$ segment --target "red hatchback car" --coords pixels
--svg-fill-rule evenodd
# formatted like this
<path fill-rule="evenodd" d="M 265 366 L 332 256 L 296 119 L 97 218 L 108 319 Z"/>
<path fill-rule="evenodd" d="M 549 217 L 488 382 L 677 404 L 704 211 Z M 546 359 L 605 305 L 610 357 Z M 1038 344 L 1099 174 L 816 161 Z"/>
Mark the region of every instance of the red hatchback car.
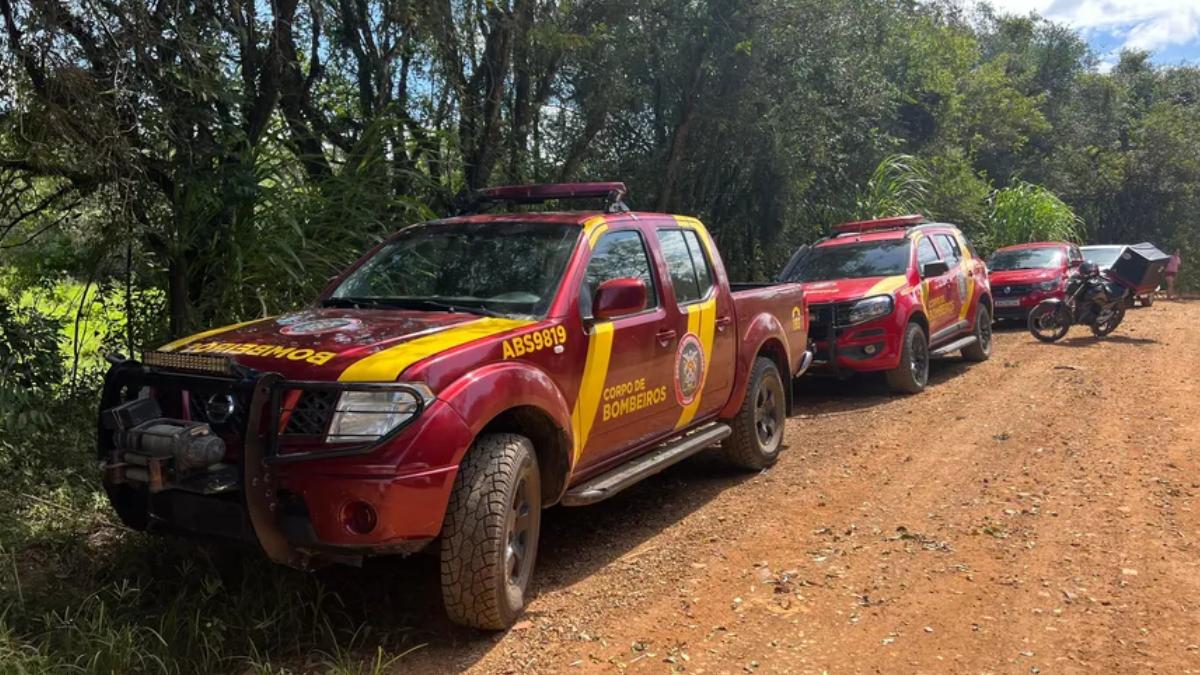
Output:
<path fill-rule="evenodd" d="M 1033 307 L 1043 300 L 1050 298 L 1062 298 L 1067 277 L 1084 260 L 1079 247 L 1068 242 L 1036 242 L 1005 247 L 995 251 L 988 260 L 989 275 L 995 302 L 995 316 L 998 320 L 1011 319 L 1025 321 Z"/>

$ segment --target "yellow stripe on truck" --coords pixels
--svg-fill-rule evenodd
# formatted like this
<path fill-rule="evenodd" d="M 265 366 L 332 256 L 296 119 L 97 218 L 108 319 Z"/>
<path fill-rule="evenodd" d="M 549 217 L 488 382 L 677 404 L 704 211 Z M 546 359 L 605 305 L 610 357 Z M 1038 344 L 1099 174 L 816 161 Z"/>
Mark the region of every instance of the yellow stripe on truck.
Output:
<path fill-rule="evenodd" d="M 864 298 L 876 295 L 889 295 L 907 283 L 907 278 L 903 274 L 890 277 L 884 278 L 871 287 L 863 296 Z"/>
<path fill-rule="evenodd" d="M 169 343 L 159 348 L 157 351 L 166 352 L 171 352 L 205 338 L 210 337 L 235 330 L 258 322 L 265 321 L 274 317 L 268 317 L 243 322 L 225 326 L 194 334 Z"/>
<path fill-rule="evenodd" d="M 609 322 L 598 322 L 593 327 L 589 342 L 584 369 L 572 414 L 573 437 L 574 441 L 573 454 L 573 465 L 577 463 L 589 438 L 598 410 L 609 367 L 613 338 L 613 324 Z"/>
<path fill-rule="evenodd" d="M 348 366 L 339 376 L 339 382 L 395 382 L 405 370 L 418 361 L 467 343 L 530 325 L 533 321 L 486 317 L 453 326 L 442 331 L 395 345 L 368 356 Z"/>
<path fill-rule="evenodd" d="M 688 316 L 688 332 L 695 334 L 699 337 L 703 353 L 704 363 L 699 388 L 692 402 L 684 407 L 675 426 L 678 429 L 691 423 L 699 409 L 708 375 L 713 365 L 712 360 L 716 313 L 716 295 L 703 302 L 691 305 L 686 308 Z"/>

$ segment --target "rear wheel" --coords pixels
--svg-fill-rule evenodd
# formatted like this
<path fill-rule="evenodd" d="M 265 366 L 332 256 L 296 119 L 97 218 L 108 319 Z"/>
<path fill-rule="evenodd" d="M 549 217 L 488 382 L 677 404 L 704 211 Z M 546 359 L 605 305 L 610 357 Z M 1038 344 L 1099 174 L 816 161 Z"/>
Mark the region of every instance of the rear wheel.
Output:
<path fill-rule="evenodd" d="M 1051 302 L 1045 302 L 1036 306 L 1030 313 L 1028 320 L 1028 327 L 1032 335 L 1041 342 L 1054 342 L 1065 336 L 1070 327 L 1070 318 L 1064 305 Z"/>
<path fill-rule="evenodd" d="M 991 315 L 986 305 L 980 303 L 977 312 L 974 334 L 976 341 L 961 351 L 963 358 L 969 361 L 978 362 L 986 361 L 990 357 L 992 349 L 993 329 Z"/>
<path fill-rule="evenodd" d="M 513 624 L 524 608 L 525 596 L 534 566 L 540 530 L 541 501 L 539 472 L 532 444 L 527 438 L 513 434 L 488 434 L 477 439 L 461 465 L 452 491 L 441 538 L 441 584 L 445 608 L 450 619 L 459 624 L 482 629 L 501 630 Z"/>
<path fill-rule="evenodd" d="M 782 378 L 777 366 L 771 359 L 759 356 L 754 362 L 745 396 L 741 407 L 731 423 L 733 432 L 722 444 L 724 455 L 731 464 L 747 470 L 761 470 L 775 464 L 782 449 L 787 412 L 786 397 Z"/>
<path fill-rule="evenodd" d="M 886 372 L 888 384 L 896 392 L 909 394 L 921 393 L 927 384 L 930 358 L 927 339 L 924 330 L 917 323 L 908 323 L 903 339 L 900 363 L 896 368 Z"/>

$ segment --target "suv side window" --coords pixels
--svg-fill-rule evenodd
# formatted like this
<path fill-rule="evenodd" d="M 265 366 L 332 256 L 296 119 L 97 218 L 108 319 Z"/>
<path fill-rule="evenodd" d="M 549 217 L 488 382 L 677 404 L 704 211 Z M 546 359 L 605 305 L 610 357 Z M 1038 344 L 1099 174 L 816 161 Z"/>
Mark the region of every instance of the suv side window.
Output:
<path fill-rule="evenodd" d="M 963 256 L 956 238 L 949 234 L 939 234 L 938 236 L 943 249 L 946 251 L 946 261 L 952 268 L 959 263 Z"/>
<path fill-rule="evenodd" d="M 940 259 L 934 245 L 929 237 L 922 237 L 919 242 L 917 247 L 918 267 L 919 270 L 923 268 L 925 264 L 937 261 Z"/>
<path fill-rule="evenodd" d="M 645 283 L 647 296 L 646 309 L 657 307 L 658 301 L 648 255 L 640 233 L 632 229 L 605 233 L 598 241 L 589 261 L 580 290 L 580 311 L 583 318 L 592 318 L 592 299 L 597 288 L 605 281 L 621 278 L 639 278 Z"/>
<path fill-rule="evenodd" d="M 676 300 L 679 305 L 695 302 L 705 297 L 713 286 L 712 272 L 696 233 L 689 230 L 675 229 L 665 229 L 657 232 L 661 250 L 670 274 Z"/>

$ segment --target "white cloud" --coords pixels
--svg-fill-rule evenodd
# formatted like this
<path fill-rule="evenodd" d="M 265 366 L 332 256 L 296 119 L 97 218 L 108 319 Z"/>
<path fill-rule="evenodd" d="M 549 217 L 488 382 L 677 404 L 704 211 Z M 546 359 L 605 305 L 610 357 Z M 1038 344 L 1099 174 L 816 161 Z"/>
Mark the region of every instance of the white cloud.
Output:
<path fill-rule="evenodd" d="M 1086 33 L 1106 33 L 1124 38 L 1123 47 L 1154 51 L 1171 46 L 1200 42 L 1200 3 L 1195 0 L 992 0 L 993 6 L 1002 11 L 1019 14 L 1035 12 L 1055 21 L 1067 24 Z"/>

